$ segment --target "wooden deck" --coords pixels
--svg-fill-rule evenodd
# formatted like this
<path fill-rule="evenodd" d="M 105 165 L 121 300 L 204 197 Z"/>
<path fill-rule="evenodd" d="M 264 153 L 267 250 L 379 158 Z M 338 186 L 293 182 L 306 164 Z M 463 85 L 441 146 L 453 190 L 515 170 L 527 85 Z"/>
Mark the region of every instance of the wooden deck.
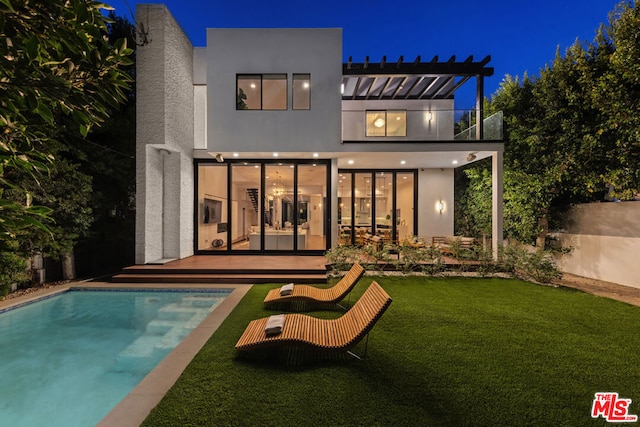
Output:
<path fill-rule="evenodd" d="M 184 259 L 155 264 L 136 265 L 125 268 L 121 273 L 114 276 L 111 281 L 121 283 L 271 283 L 327 283 L 326 267 L 327 259 L 323 256 L 266 256 L 260 255 L 252 256 L 236 255 L 196 255 Z"/>

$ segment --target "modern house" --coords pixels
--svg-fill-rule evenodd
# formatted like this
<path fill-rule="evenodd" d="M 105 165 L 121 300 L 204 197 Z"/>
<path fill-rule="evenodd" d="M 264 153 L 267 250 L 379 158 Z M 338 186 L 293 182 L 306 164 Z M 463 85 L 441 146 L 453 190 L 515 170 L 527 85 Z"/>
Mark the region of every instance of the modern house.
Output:
<path fill-rule="evenodd" d="M 365 233 L 396 241 L 415 235 L 427 237 L 453 234 L 454 168 L 491 156 L 493 165 L 493 246 L 496 251 L 502 235 L 502 156 L 501 117 L 483 118 L 484 78 L 493 75 L 489 56 L 480 61 L 447 59 L 400 59 L 343 63 L 341 29 L 207 29 L 207 47 L 193 47 L 164 4 L 138 5 L 137 20 L 145 32 L 137 51 L 137 180 L 136 263 L 143 264 L 201 254 L 319 254 L 336 244 L 355 243 Z M 476 82 L 476 106 L 467 115 L 480 124 L 457 133 L 456 91 L 462 86 Z"/>

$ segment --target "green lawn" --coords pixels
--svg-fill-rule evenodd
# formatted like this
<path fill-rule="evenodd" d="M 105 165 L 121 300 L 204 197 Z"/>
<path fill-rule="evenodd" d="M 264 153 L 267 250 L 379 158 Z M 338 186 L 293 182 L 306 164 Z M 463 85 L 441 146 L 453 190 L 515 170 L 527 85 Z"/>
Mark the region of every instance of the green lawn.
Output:
<path fill-rule="evenodd" d="M 339 425 L 390 426 L 457 425 L 491 426 L 502 425 L 569 426 L 606 425 L 603 419 L 592 420 L 590 413 L 595 392 L 618 392 L 621 398 L 632 399 L 630 414 L 640 413 L 640 308 L 568 289 L 547 287 L 515 280 L 495 279 L 400 277 L 375 278 L 395 300 L 369 335 L 368 359 L 322 362 L 295 368 L 237 358 L 234 346 L 249 320 L 274 314 L 262 309 L 262 300 L 271 285 L 257 285 L 252 289 L 187 368 L 180 379 L 145 422 L 146 426 L 209 426 L 236 425 L 259 426 L 334 426 Z M 373 279 L 367 275 L 356 287 L 350 298 L 353 302 Z M 313 312 L 315 316 L 339 316 L 340 312 Z"/>

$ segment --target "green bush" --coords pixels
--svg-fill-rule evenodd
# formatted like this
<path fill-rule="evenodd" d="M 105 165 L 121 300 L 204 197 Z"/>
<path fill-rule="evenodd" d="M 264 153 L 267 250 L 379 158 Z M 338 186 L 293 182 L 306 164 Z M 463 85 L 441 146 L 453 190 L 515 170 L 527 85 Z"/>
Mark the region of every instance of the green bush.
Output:
<path fill-rule="evenodd" d="M 339 245 L 329 249 L 329 250 L 324 253 L 328 261 L 332 266 L 333 273 L 337 273 L 349 270 L 354 261 L 362 259 L 362 249 L 358 247 L 349 245 Z"/>
<path fill-rule="evenodd" d="M 26 259 L 15 252 L 0 252 L 0 295 L 3 296 L 9 292 L 10 287 L 12 283 L 23 284 L 29 280 L 29 275 L 28 275 Z"/>
<path fill-rule="evenodd" d="M 550 283 L 555 279 L 559 279 L 563 276 L 558 268 L 552 251 L 541 249 L 530 251 L 525 247 L 517 245 L 511 245 L 502 249 L 500 260 L 500 265 L 504 271 L 516 278 L 527 280 L 532 280 L 541 283 Z"/>

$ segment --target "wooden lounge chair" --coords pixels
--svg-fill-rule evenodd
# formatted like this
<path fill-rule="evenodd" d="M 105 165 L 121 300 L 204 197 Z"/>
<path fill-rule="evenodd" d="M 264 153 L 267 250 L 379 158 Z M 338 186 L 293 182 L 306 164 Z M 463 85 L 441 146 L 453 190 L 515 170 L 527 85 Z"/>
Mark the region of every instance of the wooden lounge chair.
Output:
<path fill-rule="evenodd" d="M 337 284 L 330 288 L 319 288 L 307 285 L 294 285 L 291 294 L 283 296 L 280 293 L 280 288 L 270 290 L 264 300 L 264 304 L 268 308 L 281 303 L 302 302 L 314 304 L 337 304 L 347 296 L 364 274 L 365 270 L 359 263 L 355 262 L 347 273 Z"/>
<path fill-rule="evenodd" d="M 367 335 L 370 330 L 392 302 L 391 298 L 375 280 L 356 303 L 342 317 L 335 319 L 321 319 L 298 313 L 285 314 L 284 322 L 281 332 L 275 335 L 267 335 L 265 331 L 269 317 L 251 321 L 235 346 L 238 351 L 245 352 L 267 348 L 302 347 L 310 350 L 334 353 L 346 352 L 356 357 L 361 358 L 348 351 Z"/>

